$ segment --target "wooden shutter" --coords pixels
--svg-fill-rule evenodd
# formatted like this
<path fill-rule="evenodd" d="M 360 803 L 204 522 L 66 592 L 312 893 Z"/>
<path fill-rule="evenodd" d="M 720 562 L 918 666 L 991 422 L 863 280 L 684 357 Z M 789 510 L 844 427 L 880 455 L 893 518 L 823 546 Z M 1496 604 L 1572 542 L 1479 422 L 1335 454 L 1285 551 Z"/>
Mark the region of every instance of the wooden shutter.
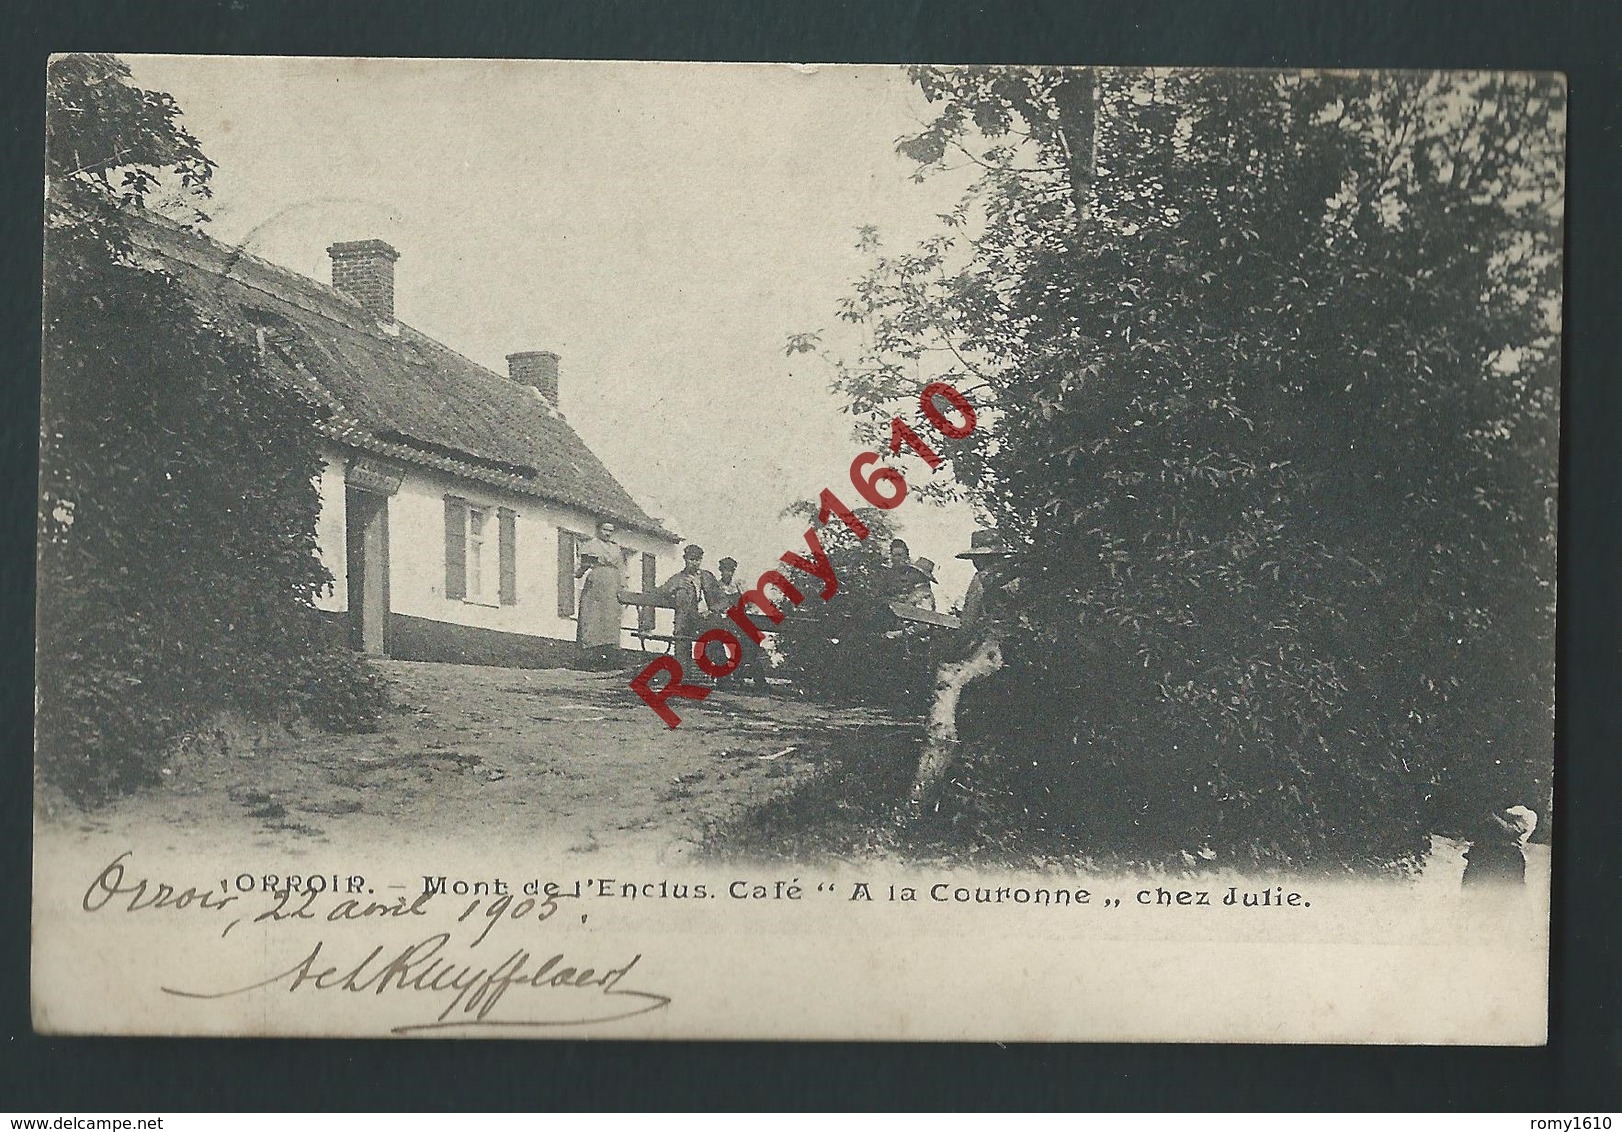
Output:
<path fill-rule="evenodd" d="M 465 499 L 448 495 L 444 498 L 445 508 L 445 595 L 447 599 L 460 600 L 466 598 L 466 539 L 467 503 Z"/>
<path fill-rule="evenodd" d="M 641 557 L 641 589 L 644 594 L 657 589 L 657 560 L 653 554 L 643 553 Z M 656 609 L 649 606 L 638 607 L 638 628 L 640 632 L 647 633 L 653 632 L 655 628 Z"/>
<path fill-rule="evenodd" d="M 503 605 L 513 605 L 517 603 L 516 569 L 516 513 L 510 509 L 498 508 L 499 542 L 499 602 Z"/>
<path fill-rule="evenodd" d="M 557 612 L 560 617 L 573 617 L 575 613 L 575 570 L 576 566 L 575 549 L 576 536 L 571 532 L 560 528 L 558 532 L 557 563 Z"/>

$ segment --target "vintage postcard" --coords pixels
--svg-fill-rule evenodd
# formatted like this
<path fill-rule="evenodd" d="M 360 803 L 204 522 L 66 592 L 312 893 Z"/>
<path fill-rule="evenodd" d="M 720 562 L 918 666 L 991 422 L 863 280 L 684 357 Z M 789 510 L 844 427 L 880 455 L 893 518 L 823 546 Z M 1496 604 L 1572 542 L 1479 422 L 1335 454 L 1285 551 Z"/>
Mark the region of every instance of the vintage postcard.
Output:
<path fill-rule="evenodd" d="M 33 1014 L 42 1033 L 92 1034 L 1541 1044 L 1546 1038 L 1565 87 L 1560 75 L 60 55 L 49 64 L 41 445 Z"/>

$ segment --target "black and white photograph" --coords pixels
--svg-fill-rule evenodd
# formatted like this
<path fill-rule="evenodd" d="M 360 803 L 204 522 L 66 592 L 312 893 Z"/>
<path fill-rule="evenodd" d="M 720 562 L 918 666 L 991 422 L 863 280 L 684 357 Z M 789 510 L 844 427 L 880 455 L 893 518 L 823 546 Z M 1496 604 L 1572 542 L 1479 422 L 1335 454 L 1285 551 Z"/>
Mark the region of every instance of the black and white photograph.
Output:
<path fill-rule="evenodd" d="M 1566 82 L 1554 73 L 598 62 L 60 54 L 47 67 L 32 970 L 33 1025 L 44 1034 L 1543 1044 L 1548 1005 Z"/>

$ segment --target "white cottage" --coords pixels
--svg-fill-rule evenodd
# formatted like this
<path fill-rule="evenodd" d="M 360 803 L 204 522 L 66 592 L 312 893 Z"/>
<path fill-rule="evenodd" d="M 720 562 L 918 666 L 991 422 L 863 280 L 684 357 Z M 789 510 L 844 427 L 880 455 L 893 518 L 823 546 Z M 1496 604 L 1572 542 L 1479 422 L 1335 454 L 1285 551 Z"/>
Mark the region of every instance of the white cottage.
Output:
<path fill-rule="evenodd" d="M 322 426 L 321 511 L 317 534 L 320 555 L 338 583 L 319 603 L 358 649 L 395 658 L 542 667 L 574 661 L 577 547 L 604 518 L 617 524 L 627 586 L 644 590 L 679 568 L 678 539 L 641 508 L 578 437 L 559 410 L 559 358 L 547 351 L 513 353 L 505 376 L 486 369 L 394 318 L 394 248 L 378 239 L 331 245 L 333 286 L 329 287 L 177 226 L 156 223 L 137 232 L 137 242 L 224 320 L 251 327 L 271 371 L 310 390 L 330 410 Z M 627 609 L 623 645 L 636 648 L 635 631 L 669 632 L 648 610 Z"/>

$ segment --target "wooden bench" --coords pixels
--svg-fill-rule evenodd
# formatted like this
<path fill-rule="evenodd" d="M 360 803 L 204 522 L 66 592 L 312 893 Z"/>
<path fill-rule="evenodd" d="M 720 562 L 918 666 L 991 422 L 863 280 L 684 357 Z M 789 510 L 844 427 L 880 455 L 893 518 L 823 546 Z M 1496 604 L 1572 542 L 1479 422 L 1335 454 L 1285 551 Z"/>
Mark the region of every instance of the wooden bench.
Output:
<path fill-rule="evenodd" d="M 636 630 L 631 633 L 639 642 L 642 651 L 647 652 L 647 641 L 663 642 L 667 645 L 666 652 L 670 652 L 677 638 L 669 634 Z M 774 636 L 773 632 L 765 632 L 764 636 Z"/>
<path fill-rule="evenodd" d="M 666 643 L 667 647 L 665 651 L 670 652 L 676 639 L 673 635 L 637 630 L 631 634 L 640 642 L 641 651 L 648 652 L 647 642 L 651 640 Z"/>

